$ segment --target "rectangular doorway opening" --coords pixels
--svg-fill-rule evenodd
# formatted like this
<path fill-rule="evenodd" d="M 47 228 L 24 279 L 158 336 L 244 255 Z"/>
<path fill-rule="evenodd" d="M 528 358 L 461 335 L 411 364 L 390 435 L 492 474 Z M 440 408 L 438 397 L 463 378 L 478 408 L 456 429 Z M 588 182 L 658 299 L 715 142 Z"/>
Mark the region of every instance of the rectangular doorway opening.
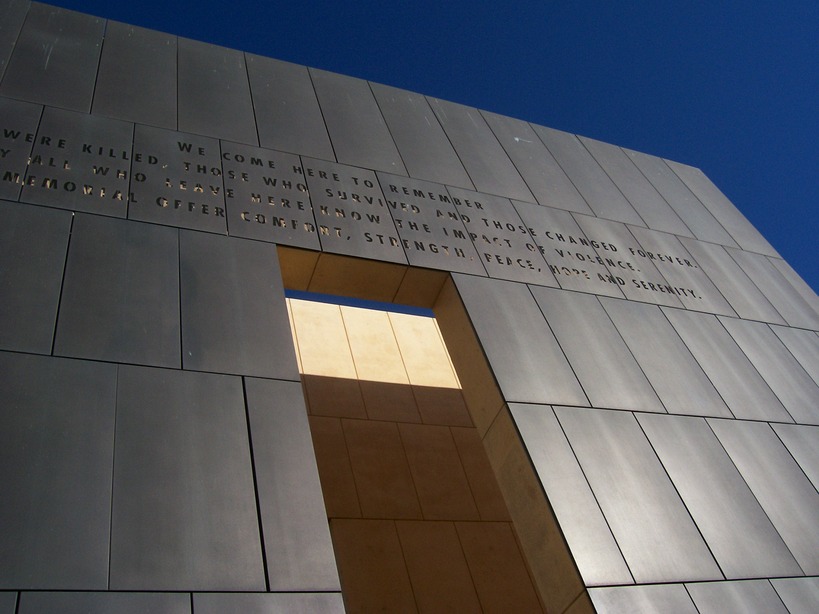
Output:
<path fill-rule="evenodd" d="M 290 290 L 285 294 L 308 410 L 312 437 L 347 611 L 486 611 L 512 608 L 516 611 L 539 611 L 541 607 L 505 503 L 464 397 L 460 382 L 432 311 L 427 307 L 416 307 Z"/>

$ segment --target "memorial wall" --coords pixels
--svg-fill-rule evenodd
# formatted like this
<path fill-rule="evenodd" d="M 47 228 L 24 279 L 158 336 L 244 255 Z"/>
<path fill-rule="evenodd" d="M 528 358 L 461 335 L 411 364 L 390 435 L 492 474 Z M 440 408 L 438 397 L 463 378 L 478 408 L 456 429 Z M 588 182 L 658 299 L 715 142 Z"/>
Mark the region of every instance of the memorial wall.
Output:
<path fill-rule="evenodd" d="M 381 522 L 388 534 L 409 531 L 406 519 L 453 524 L 455 537 L 427 555 L 457 557 L 474 582 L 475 598 L 449 604 L 457 611 L 502 611 L 510 584 L 488 534 L 507 522 L 533 592 L 524 609 L 553 612 L 816 612 L 819 606 L 819 298 L 698 168 L 435 98 L 23 0 L 0 0 L 0 483 L 0 614 L 44 612 L 331 612 L 393 606 L 390 584 L 366 607 L 343 592 L 350 575 L 345 539 L 365 558 L 382 554 L 384 543 L 343 535 L 330 511 L 328 485 L 318 469 L 317 404 L 305 399 L 310 377 L 301 375 L 284 293 L 317 293 L 433 310 L 459 379 L 465 411 L 452 425 L 419 410 L 416 419 L 394 418 L 411 464 L 408 421 L 449 429 L 472 428 L 493 473 L 464 490 L 478 502 L 478 483 L 496 482 L 506 510 L 466 517 L 429 514 L 415 472 L 420 508 Z M 391 579 L 410 587 L 406 610 L 436 611 L 450 581 L 405 579 L 400 568 Z M 339 397 L 323 410 L 346 424 Z M 399 558 L 412 559 L 406 542 L 397 540 Z"/>

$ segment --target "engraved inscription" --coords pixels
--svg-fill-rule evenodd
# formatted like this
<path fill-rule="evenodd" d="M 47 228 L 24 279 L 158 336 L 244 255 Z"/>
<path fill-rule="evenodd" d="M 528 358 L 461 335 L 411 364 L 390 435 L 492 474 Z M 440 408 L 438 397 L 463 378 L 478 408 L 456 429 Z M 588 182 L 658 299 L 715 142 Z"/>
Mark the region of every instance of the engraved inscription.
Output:
<path fill-rule="evenodd" d="M 37 133 L 25 176 L 21 200 L 37 204 L 125 218 L 127 209 L 133 132 L 133 123 L 53 108 L 46 108 Z"/>
<path fill-rule="evenodd" d="M 558 286 L 548 266 L 540 253 L 527 247 L 535 242 L 508 199 L 483 194 L 459 188 L 447 187 L 457 212 L 477 250 L 490 277 L 554 287 Z"/>
<path fill-rule="evenodd" d="M 305 179 L 310 191 L 321 246 L 324 251 L 406 264 L 406 258 L 397 232 L 374 172 L 344 165 L 307 158 L 302 158 L 302 165 Z"/>
<path fill-rule="evenodd" d="M 240 145 L 222 141 L 221 153 L 228 221 L 229 234 L 282 244 L 313 249 L 320 249 L 317 229 L 304 173 L 298 156 L 245 145 Z"/>
<path fill-rule="evenodd" d="M 138 125 L 135 131 L 133 176 L 128 217 L 132 219 L 223 234 L 227 232 L 225 203 L 219 143 L 216 139 L 170 131 L 158 128 Z"/>
<path fill-rule="evenodd" d="M 394 221 L 401 243 L 411 265 L 482 275 L 486 275 L 481 260 L 445 187 L 440 185 L 383 173 L 377 173 L 386 201 L 388 210 Z"/>

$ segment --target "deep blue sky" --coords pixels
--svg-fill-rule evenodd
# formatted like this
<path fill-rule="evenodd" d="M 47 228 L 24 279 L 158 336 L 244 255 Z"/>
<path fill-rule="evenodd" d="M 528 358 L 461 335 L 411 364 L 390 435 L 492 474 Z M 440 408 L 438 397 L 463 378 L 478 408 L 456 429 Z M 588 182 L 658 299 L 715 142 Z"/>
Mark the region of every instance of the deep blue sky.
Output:
<path fill-rule="evenodd" d="M 516 2 L 508 9 L 495 2 L 352 2 L 303 0 L 284 2 L 156 0 L 49 0 L 55 4 L 104 17 L 392 85 L 607 141 L 702 168 L 816 291 L 819 287 L 816 241 L 819 230 L 819 4 L 816 0 L 697 2 L 550 2 Z"/>

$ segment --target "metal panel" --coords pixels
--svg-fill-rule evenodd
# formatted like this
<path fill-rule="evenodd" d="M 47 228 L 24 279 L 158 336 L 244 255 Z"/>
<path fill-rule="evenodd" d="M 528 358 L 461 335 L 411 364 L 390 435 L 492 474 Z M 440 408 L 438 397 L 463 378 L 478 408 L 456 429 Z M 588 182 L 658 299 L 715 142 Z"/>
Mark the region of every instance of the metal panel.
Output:
<path fill-rule="evenodd" d="M 4 614 L 17 614 L 17 609 L 18 592 L 0 592 L 0 611 Z"/>
<path fill-rule="evenodd" d="M 667 475 L 631 412 L 556 408 L 556 413 L 573 449 L 637 583 L 664 582 L 695 579 L 708 580 L 722 579 L 722 575 Z"/>
<path fill-rule="evenodd" d="M 815 530 L 819 525 L 819 494 L 769 426 L 763 423 L 741 421 L 709 420 L 710 425 L 765 512 L 797 561 L 802 571 L 808 575 L 819 575 L 819 533 Z"/>
<path fill-rule="evenodd" d="M 804 370 L 767 325 L 760 323 L 721 317 L 720 320 L 734 340 L 741 348 L 796 422 L 807 424 L 819 424 L 819 387 Z"/>
<path fill-rule="evenodd" d="M 773 306 L 779 312 L 789 325 L 810 328 L 814 330 L 819 329 L 819 314 L 805 298 L 787 280 L 765 256 L 744 251 L 729 249 L 728 252 L 748 276 L 760 289 Z"/>
<path fill-rule="evenodd" d="M 555 159 L 527 122 L 483 111 L 482 115 L 526 182 L 530 190 L 541 205 L 582 213 L 594 214 L 588 205 Z"/>
<path fill-rule="evenodd" d="M 819 383 L 819 336 L 812 332 L 798 329 L 775 326 L 770 326 L 774 332 L 785 345 L 790 352 L 797 360 L 809 375 L 813 378 L 814 382 Z"/>
<path fill-rule="evenodd" d="M 90 110 L 100 51 L 106 20 L 79 13 L 34 2 L 29 10 L 0 86 L 0 95 L 85 112 Z"/>
<path fill-rule="evenodd" d="M 703 242 L 682 238 L 681 242 L 741 318 L 752 319 L 781 324 L 786 323 L 771 304 L 729 255 L 723 247 Z"/>
<path fill-rule="evenodd" d="M 184 38 L 178 38 L 178 126 L 180 130 L 248 144 L 258 145 L 258 140 L 247 72 L 243 52 Z"/>
<path fill-rule="evenodd" d="M 729 234 L 719 223 L 709 210 L 701 203 L 672 171 L 661 158 L 630 150 L 622 150 L 629 156 L 634 163 L 698 239 L 735 247 L 736 243 Z"/>
<path fill-rule="evenodd" d="M 4 15 L 3 21 L 0 25 L 0 80 L 2 80 L 8 62 L 30 6 L 29 0 L 3 0 L 0 4 L 0 14 Z"/>
<path fill-rule="evenodd" d="M 133 172 L 128 217 L 132 219 L 179 227 L 226 234 L 225 204 L 219 142 L 214 139 L 140 125 L 135 127 Z"/>
<path fill-rule="evenodd" d="M 62 356 L 180 368 L 179 275 L 179 256 L 178 231 L 174 229 L 80 214 L 75 217 L 63 286 L 54 353 Z"/>
<path fill-rule="evenodd" d="M 569 212 L 537 205 L 515 201 L 513 205 L 524 222 L 538 249 L 546 260 L 552 273 L 563 289 L 575 290 L 623 298 L 623 294 L 617 281 L 604 264 L 604 260 L 594 248 L 600 244 L 589 242 Z M 527 249 L 535 249 L 527 243 Z"/>
<path fill-rule="evenodd" d="M 10 350 L 50 354 L 51 350 L 71 221 L 71 213 L 9 203 L 0 201 L 0 276 L 0 347 Z"/>
<path fill-rule="evenodd" d="M 177 129 L 177 36 L 115 22 L 109 21 L 106 28 L 92 108 L 93 113 L 123 120 L 152 125 L 170 129 Z"/>
<path fill-rule="evenodd" d="M 680 296 L 689 292 L 688 288 L 670 285 L 653 264 L 650 258 L 638 255 L 642 248 L 623 224 L 586 216 L 574 214 L 575 219 L 585 235 L 589 239 L 606 266 L 627 298 L 631 300 L 674 306 L 682 306 Z"/>
<path fill-rule="evenodd" d="M 490 277 L 554 287 L 558 286 L 547 264 L 536 245 L 533 238 L 508 199 L 455 188 L 448 188 L 458 214 L 475 246 Z"/>
<path fill-rule="evenodd" d="M 587 400 L 556 340 L 526 285 L 456 274 L 453 278 L 495 376 L 506 400 L 513 402 L 553 403 L 571 405 L 588 405 Z"/>
<path fill-rule="evenodd" d="M 110 588 L 114 590 L 266 590 L 241 379 L 236 377 L 120 365 L 117 392 L 116 451 L 114 470 L 110 564 Z"/>
<path fill-rule="evenodd" d="M 726 300 L 703 271 L 697 262 L 685 249 L 675 236 L 638 227 L 629 227 L 631 232 L 643 248 L 637 255 L 641 257 L 646 257 L 654 263 L 658 271 L 675 287 L 689 289 L 689 291 L 679 294 L 680 300 L 687 309 L 732 316 L 736 315 Z"/>
<path fill-rule="evenodd" d="M 410 176 L 469 189 L 474 187 L 461 162 L 424 96 L 419 94 L 379 84 L 371 83 L 371 89 L 378 103 Z"/>
<path fill-rule="evenodd" d="M 42 106 L 4 98 L 0 98 L 0 199 L 17 200 L 20 193 L 29 160 L 42 110 Z"/>
<path fill-rule="evenodd" d="M 813 307 L 814 311 L 819 312 L 819 297 L 816 293 L 799 275 L 788 263 L 780 258 L 775 258 L 771 257 L 769 260 L 795 290 L 800 293 L 805 300 Z"/>
<path fill-rule="evenodd" d="M 648 227 L 656 230 L 694 238 L 691 232 L 674 211 L 633 163 L 620 147 L 585 137 L 579 136 L 578 138 L 638 213 Z"/>
<path fill-rule="evenodd" d="M 45 108 L 24 182 L 21 199 L 26 202 L 117 217 L 125 217 L 128 199 L 131 162 L 131 147 L 134 131 L 133 124 L 117 120 L 52 108 Z"/>
<path fill-rule="evenodd" d="M 556 159 L 596 215 L 607 219 L 639 225 L 645 225 L 643 220 L 575 135 L 537 125 L 533 127 L 540 138 Z"/>
<path fill-rule="evenodd" d="M 532 202 L 536 202 L 529 189 L 477 109 L 428 97 L 429 104 L 449 138 L 477 190 L 481 192 Z"/>
<path fill-rule="evenodd" d="M 660 309 L 652 306 L 625 301 L 603 298 L 601 302 L 659 396 L 669 413 L 732 417 L 731 413 L 708 378 L 664 316 Z"/>
<path fill-rule="evenodd" d="M 108 586 L 108 564 L 116 379 L 116 367 L 112 365 L 21 354 L 0 353 L 0 432 L 0 489 L 5 499 L 0 511 L 0 589 L 63 589 L 106 590 Z"/>
<path fill-rule="evenodd" d="M 644 614 L 665 614 L 669 613 L 688 614 L 697 614 L 697 611 L 683 584 L 670 584 L 668 585 L 650 585 L 630 587 L 610 587 L 590 589 L 589 594 L 598 614 L 632 614 L 636 612 Z"/>
<path fill-rule="evenodd" d="M 186 369 L 221 372 L 293 380 L 299 378 L 275 245 L 186 231 L 180 235 L 181 304 L 183 365 Z"/>
<path fill-rule="evenodd" d="M 747 420 L 770 420 L 782 422 L 792 422 L 791 417 L 745 355 L 721 325 L 715 316 L 690 312 L 684 310 L 663 308 L 664 313 L 735 416 Z"/>
<path fill-rule="evenodd" d="M 262 146 L 334 161 L 335 157 L 307 67 L 246 53 L 246 62 L 260 142 Z"/>
<path fill-rule="evenodd" d="M 298 156 L 244 145 L 222 142 L 222 159 L 229 232 L 233 236 L 238 236 L 310 249 L 320 250 L 319 241 L 310 196 Z"/>
<path fill-rule="evenodd" d="M 407 259 L 374 172 L 368 170 L 302 157 L 304 171 L 310 192 L 322 247 L 324 251 L 378 260 L 405 264 Z"/>
<path fill-rule="evenodd" d="M 633 579 L 580 467 L 551 408 L 546 406 L 510 404 L 509 408 L 552 508 L 586 586 L 609 584 L 631 584 Z"/>
<path fill-rule="evenodd" d="M 793 575 L 802 574 L 799 566 L 716 437 L 704 419 L 678 416 L 657 416 L 643 414 L 638 416 L 639 421 L 710 549 L 727 578 L 740 578 Z"/>
<path fill-rule="evenodd" d="M 765 254 L 771 256 L 778 256 L 776 251 L 730 201 L 710 180 L 700 169 L 668 160 L 665 162 L 731 235 L 741 248 Z"/>
<path fill-rule="evenodd" d="M 817 489 L 819 489 L 819 428 L 810 426 L 773 424 L 772 427 L 788 449 L 791 454 Z"/>
<path fill-rule="evenodd" d="M 551 289 L 532 287 L 532 292 L 593 406 L 597 407 L 659 412 L 665 412 L 662 404 L 618 332 L 596 298 L 590 295 Z"/>
<path fill-rule="evenodd" d="M 486 272 L 481 259 L 446 188 L 441 185 L 399 176 L 378 173 L 378 177 L 390 213 L 410 265 L 485 276 Z"/>
<path fill-rule="evenodd" d="M 340 590 L 339 582 L 312 441 L 300 383 L 253 379 L 245 381 L 252 447 L 270 591 L 319 591 Z"/>
<path fill-rule="evenodd" d="M 398 174 L 406 174 L 406 170 L 390 133 L 368 83 L 363 80 L 315 69 L 309 69 L 317 96 L 336 156 L 339 162 Z"/>
<path fill-rule="evenodd" d="M 278 612 L 293 614 L 343 614 L 345 610 L 341 593 L 285 593 L 263 594 L 196 593 L 192 596 L 195 614 L 270 614 Z"/>
<path fill-rule="evenodd" d="M 739 582 L 723 582 L 703 584 L 685 584 L 700 614 L 724 614 L 728 612 L 764 612 L 768 614 L 787 614 L 788 610 L 784 606 L 771 585 L 767 580 L 752 580 Z"/>
<path fill-rule="evenodd" d="M 819 578 L 815 577 L 811 578 L 801 578 L 775 579 L 771 580 L 772 585 L 787 608 L 790 614 L 814 614 L 819 606 Z"/>
<path fill-rule="evenodd" d="M 183 593 L 74 592 L 21 593 L 19 614 L 107 614 L 115 612 L 119 614 L 143 614 L 147 612 L 154 614 L 191 614 L 191 597 Z"/>

